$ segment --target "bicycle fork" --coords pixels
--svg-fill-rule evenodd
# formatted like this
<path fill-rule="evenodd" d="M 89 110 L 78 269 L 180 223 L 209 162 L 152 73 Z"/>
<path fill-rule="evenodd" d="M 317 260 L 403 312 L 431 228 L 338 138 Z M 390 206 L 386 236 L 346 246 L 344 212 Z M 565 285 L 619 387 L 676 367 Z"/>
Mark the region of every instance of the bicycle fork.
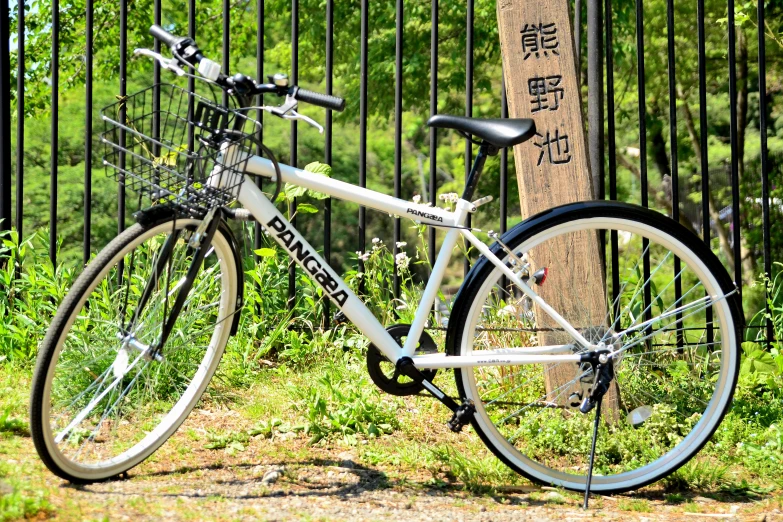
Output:
<path fill-rule="evenodd" d="M 147 281 L 138 304 L 128 327 L 118 334 L 124 345 L 142 352 L 146 358 L 162 361 L 162 349 L 166 342 L 182 309 L 208 251 L 222 217 L 222 210 L 216 207 L 209 211 L 188 240 L 188 248 L 193 249 L 193 256 L 190 266 L 168 313 L 164 312 L 164 320 L 161 326 L 160 338 L 152 345 L 147 346 L 137 341 L 130 330 L 138 321 L 167 265 L 171 268 L 170 263 L 174 247 L 181 236 L 181 232 L 173 231 L 166 239 L 158 257 L 153 274 Z M 166 279 L 166 286 L 168 286 L 168 273 Z M 166 296 L 168 300 L 168 288 Z"/>

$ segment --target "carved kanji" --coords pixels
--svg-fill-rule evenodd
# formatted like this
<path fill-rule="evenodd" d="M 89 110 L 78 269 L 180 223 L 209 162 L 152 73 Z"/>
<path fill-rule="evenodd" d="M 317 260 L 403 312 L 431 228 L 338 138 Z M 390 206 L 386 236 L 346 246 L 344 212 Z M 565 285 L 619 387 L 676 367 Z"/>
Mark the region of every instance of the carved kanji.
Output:
<path fill-rule="evenodd" d="M 532 114 L 547 109 L 551 111 L 557 110 L 564 95 L 563 87 L 561 87 L 562 76 L 558 75 L 552 75 L 552 76 L 532 78 L 528 80 L 529 94 L 533 97 L 530 102 L 533 105 Z"/>
<path fill-rule="evenodd" d="M 541 140 L 533 141 L 533 145 L 541 149 L 537 163 L 539 167 L 542 163 L 546 155 L 550 164 L 556 165 L 569 163 L 572 159 L 571 149 L 568 135 L 564 134 L 561 135 L 558 128 L 552 133 L 548 130 L 545 135 L 538 133 L 535 136 Z"/>
<path fill-rule="evenodd" d="M 548 57 L 550 52 L 554 55 L 559 55 L 559 44 L 556 23 L 545 24 L 540 22 L 537 24 L 525 24 L 521 31 L 522 48 L 524 53 L 524 60 L 526 60 L 532 55 L 539 59 L 543 53 L 543 57 Z"/>

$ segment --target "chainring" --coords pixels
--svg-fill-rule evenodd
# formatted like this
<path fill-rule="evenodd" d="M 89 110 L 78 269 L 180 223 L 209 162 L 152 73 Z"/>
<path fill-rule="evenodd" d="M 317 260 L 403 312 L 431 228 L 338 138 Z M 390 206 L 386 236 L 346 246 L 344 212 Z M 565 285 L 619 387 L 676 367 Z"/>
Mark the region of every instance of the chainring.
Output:
<path fill-rule="evenodd" d="M 374 345 L 370 344 L 367 350 L 366 362 L 368 372 L 372 380 L 382 391 L 395 396 L 407 396 L 419 394 L 425 387 L 407 377 L 395 372 L 395 365 Z M 433 339 L 428 333 L 423 331 L 420 338 L 415 354 L 420 355 L 437 353 L 437 347 Z M 396 324 L 386 329 L 398 345 L 403 346 L 403 340 L 407 335 L 411 326 L 407 324 Z M 435 377 L 437 369 L 425 369 L 420 372 L 430 381 Z"/>

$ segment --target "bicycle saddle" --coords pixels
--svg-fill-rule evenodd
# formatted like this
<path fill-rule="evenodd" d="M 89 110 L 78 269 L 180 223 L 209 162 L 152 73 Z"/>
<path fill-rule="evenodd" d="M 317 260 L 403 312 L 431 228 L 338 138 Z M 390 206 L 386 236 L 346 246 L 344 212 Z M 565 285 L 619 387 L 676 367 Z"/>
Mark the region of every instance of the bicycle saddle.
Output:
<path fill-rule="evenodd" d="M 472 118 L 452 115 L 440 114 L 431 117 L 426 124 L 431 127 L 452 129 L 473 135 L 499 148 L 509 147 L 523 142 L 532 137 L 536 131 L 535 124 L 532 119 L 518 118 L 507 119 L 491 118 Z"/>

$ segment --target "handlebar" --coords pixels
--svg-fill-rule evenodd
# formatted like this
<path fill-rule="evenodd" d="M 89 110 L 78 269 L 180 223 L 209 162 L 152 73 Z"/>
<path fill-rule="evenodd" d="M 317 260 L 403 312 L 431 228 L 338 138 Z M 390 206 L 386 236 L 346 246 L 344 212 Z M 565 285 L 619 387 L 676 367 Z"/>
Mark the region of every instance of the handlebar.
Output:
<path fill-rule="evenodd" d="M 343 111 L 345 107 L 345 102 L 343 98 L 303 89 L 297 86 L 279 85 L 272 83 L 267 84 L 254 81 L 253 79 L 241 74 L 229 77 L 221 73 L 219 64 L 205 57 L 192 39 L 174 35 L 159 25 L 155 24 L 150 27 L 150 34 L 171 49 L 173 55 L 179 62 L 197 69 L 201 75 L 213 81 L 223 88 L 230 91 L 239 96 L 253 96 L 259 94 L 273 93 L 279 96 L 289 96 L 297 100 L 327 109 L 337 111 Z"/>
<path fill-rule="evenodd" d="M 339 111 L 343 111 L 345 107 L 345 100 L 342 98 L 321 93 L 300 88 L 294 86 L 294 91 L 291 95 L 297 100 L 324 108 Z"/>
<path fill-rule="evenodd" d="M 157 39 L 170 48 L 174 46 L 180 39 L 157 24 L 155 24 L 150 27 L 150 33 L 153 37 Z"/>

